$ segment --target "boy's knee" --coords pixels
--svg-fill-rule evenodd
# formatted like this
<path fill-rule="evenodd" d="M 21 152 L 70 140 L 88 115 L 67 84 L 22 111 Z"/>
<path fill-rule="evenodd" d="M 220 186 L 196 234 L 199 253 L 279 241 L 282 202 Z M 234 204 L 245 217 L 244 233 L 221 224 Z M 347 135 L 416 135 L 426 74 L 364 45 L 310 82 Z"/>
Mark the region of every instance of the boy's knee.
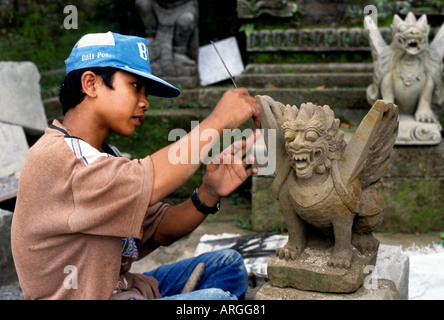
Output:
<path fill-rule="evenodd" d="M 237 300 L 237 297 L 229 292 L 224 291 L 220 289 L 214 288 L 211 288 L 207 289 L 203 289 L 198 292 L 202 295 L 202 299 L 211 300 Z"/>
<path fill-rule="evenodd" d="M 243 264 L 243 259 L 240 253 L 237 251 L 233 249 L 224 249 L 219 251 L 222 256 L 222 262 L 228 265 L 231 264 Z"/>

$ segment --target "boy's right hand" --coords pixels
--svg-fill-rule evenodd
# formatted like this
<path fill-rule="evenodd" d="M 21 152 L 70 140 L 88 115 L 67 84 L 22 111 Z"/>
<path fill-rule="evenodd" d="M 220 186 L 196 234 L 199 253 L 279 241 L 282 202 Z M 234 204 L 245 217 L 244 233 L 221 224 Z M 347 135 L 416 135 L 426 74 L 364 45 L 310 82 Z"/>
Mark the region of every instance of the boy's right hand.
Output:
<path fill-rule="evenodd" d="M 218 117 L 225 125 L 224 127 L 228 129 L 234 129 L 238 127 L 247 120 L 252 117 L 256 126 L 259 126 L 261 121 L 261 114 L 260 107 L 255 98 L 251 96 L 245 88 L 239 88 L 226 91 L 215 107 L 212 113 L 213 115 Z"/>

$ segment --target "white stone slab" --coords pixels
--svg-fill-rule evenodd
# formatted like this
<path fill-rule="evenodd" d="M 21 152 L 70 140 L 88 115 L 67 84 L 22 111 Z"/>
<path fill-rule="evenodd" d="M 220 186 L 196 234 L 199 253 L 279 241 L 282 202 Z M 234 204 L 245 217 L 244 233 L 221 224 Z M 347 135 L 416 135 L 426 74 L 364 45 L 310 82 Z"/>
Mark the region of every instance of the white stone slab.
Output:
<path fill-rule="evenodd" d="M 444 247 L 438 246 L 420 248 L 415 252 L 408 252 L 409 256 L 410 264 L 409 293 L 409 300 L 444 300 Z"/>
<path fill-rule="evenodd" d="M 47 121 L 40 93 L 40 84 L 39 86 L 40 75 L 37 68 L 33 62 L 0 62 L 0 122 L 4 122 L 21 126 L 33 133 L 43 133 L 47 125 Z"/>
<path fill-rule="evenodd" d="M 20 172 L 22 168 L 26 154 L 29 148 L 23 128 L 19 126 L 0 122 L 0 177 L 10 176 L 11 175 Z"/>
<path fill-rule="evenodd" d="M 201 86 L 206 86 L 225 80 L 230 79 L 229 75 L 217 53 L 213 45 L 209 44 L 199 48 L 198 59 L 198 65 L 199 77 Z M 216 47 L 232 76 L 234 77 L 241 74 L 244 70 L 244 66 L 237 41 L 235 37 L 231 37 L 214 43 Z"/>

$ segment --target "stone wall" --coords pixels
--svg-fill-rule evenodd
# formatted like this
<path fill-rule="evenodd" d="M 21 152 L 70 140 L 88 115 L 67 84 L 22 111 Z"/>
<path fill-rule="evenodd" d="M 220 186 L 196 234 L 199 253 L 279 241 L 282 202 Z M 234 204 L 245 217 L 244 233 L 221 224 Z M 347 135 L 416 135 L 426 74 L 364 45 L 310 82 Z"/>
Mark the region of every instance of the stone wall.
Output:
<path fill-rule="evenodd" d="M 444 145 L 442 141 L 438 146 L 406 147 L 395 146 L 392 152 L 392 159 L 383 181 L 382 194 L 384 195 L 385 203 L 384 221 L 377 231 L 381 232 L 394 233 L 398 232 L 407 233 L 438 231 L 444 230 L 444 208 L 442 198 L 444 191 Z M 272 194 L 271 187 L 274 178 L 270 176 L 255 177 L 253 179 L 252 204 L 252 222 L 253 230 L 259 232 L 281 230 L 285 222 L 278 202 Z"/>

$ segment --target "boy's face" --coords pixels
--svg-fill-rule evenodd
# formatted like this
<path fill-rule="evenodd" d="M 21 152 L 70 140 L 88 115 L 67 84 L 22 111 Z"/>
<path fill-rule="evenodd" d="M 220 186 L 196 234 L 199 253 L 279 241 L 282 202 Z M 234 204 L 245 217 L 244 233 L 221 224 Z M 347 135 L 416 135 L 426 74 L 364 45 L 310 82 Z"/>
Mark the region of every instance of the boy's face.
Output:
<path fill-rule="evenodd" d="M 149 107 L 149 103 L 146 98 L 145 92 L 146 88 L 142 79 L 132 74 L 122 71 L 117 71 L 114 75 L 112 82 L 113 89 L 108 88 L 102 81 L 98 88 L 98 106 L 97 110 L 101 124 L 104 128 L 123 136 L 127 137 L 132 136 L 136 128 L 140 126 L 145 117 L 144 113 Z"/>

